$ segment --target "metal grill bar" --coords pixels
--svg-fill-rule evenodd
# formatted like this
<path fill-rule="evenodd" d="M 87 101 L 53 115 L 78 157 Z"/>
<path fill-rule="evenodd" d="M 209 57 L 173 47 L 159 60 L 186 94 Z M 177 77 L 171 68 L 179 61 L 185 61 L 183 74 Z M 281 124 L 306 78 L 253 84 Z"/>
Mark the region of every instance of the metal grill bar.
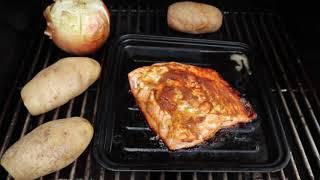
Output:
<path fill-rule="evenodd" d="M 197 176 L 197 172 L 194 172 L 192 176 L 192 178 L 193 180 L 197 180 L 198 179 Z"/>
<path fill-rule="evenodd" d="M 243 42 L 244 40 L 242 34 L 240 33 L 240 29 L 238 25 L 238 22 L 235 16 L 238 16 L 238 14 L 232 14 L 231 16 L 233 21 L 234 27 L 235 25 L 236 35 L 238 36 L 236 36 L 240 42 Z"/>
<path fill-rule="evenodd" d="M 230 16 L 232 17 L 234 26 L 235 26 L 237 40 L 241 41 L 241 42 L 245 41 L 246 42 L 248 42 L 252 45 L 254 45 L 254 43 L 251 38 L 250 38 L 246 41 L 245 38 L 243 37 L 245 33 L 241 33 L 240 30 L 238 23 L 238 22 L 236 19 L 235 15 L 239 16 L 244 17 L 243 14 L 231 14 Z M 226 26 L 229 38 L 233 37 L 231 36 L 232 35 L 228 33 L 232 32 L 229 30 L 229 26 L 227 22 L 225 22 L 225 24 Z M 242 24 L 246 27 L 248 27 L 244 25 L 246 21 L 245 20 L 244 18 L 241 18 L 241 19 L 243 21 L 238 21 L 243 23 Z M 248 28 L 247 29 L 247 33 L 249 33 Z M 268 174 L 268 178 L 270 176 L 269 172 Z M 242 177 L 240 174 L 241 177 L 239 177 L 239 174 L 238 177 L 239 178 L 243 178 Z M 225 19 L 227 19 L 226 17 Z M 251 36 L 247 36 L 249 37 Z"/>
<path fill-rule="evenodd" d="M 313 138 L 309 129 L 308 125 L 305 120 L 305 118 L 303 114 L 300 106 L 296 98 L 294 93 L 289 91 L 292 98 L 297 111 L 298 111 L 299 116 L 302 123 L 302 126 L 307 136 L 307 139 L 311 145 L 313 155 L 319 160 L 317 161 L 316 162 L 317 166 L 320 167 L 319 153 Z M 279 55 L 275 54 L 277 59 L 278 59 L 278 67 L 280 67 L 281 71 L 284 72 L 284 68 L 279 59 Z M 291 89 L 291 85 L 286 74 L 283 74 L 286 81 L 285 81 L 289 89 Z M 270 34 L 267 34 L 267 36 L 269 40 L 269 42 L 271 41 L 270 38 Z M 296 78 L 297 82 L 298 80 L 298 84 L 301 84 L 297 78 L 297 75 Z M 292 65 L 290 63 L 286 63 L 290 66 Z M 272 50 L 275 51 L 273 47 L 272 46 Z M 267 26 L 263 26 L 264 28 Z M 286 54 L 285 52 L 284 54 Z"/>
<path fill-rule="evenodd" d="M 28 113 L 24 122 L 25 122 L 19 139 L 23 137 L 25 134 L 28 128 L 31 117 L 30 113 Z M 46 57 L 43 67 L 47 67 L 46 66 L 49 60 L 49 58 L 47 58 Z M 48 51 L 48 57 L 51 55 L 51 45 Z M 8 173 L 7 179 L 11 179 L 12 178 Z M 40 119 L 43 119 L 44 117 L 44 115 L 41 115 Z M 39 59 L 39 56 L 36 56 L 36 59 Z M 29 75 L 28 78 L 29 79 L 30 79 Z M 40 51 L 39 54 L 37 55 L 40 55 Z M 32 72 L 31 70 L 30 73 Z"/>
<path fill-rule="evenodd" d="M 7 132 L 3 143 L 2 144 L 0 152 L 0 157 L 2 156 L 4 152 L 7 147 L 10 140 L 11 140 L 11 136 L 15 126 L 16 122 L 18 118 L 18 115 L 20 111 L 21 107 L 21 101 L 19 100 L 17 105 L 14 111 L 13 117 L 12 117 L 10 125 Z M 34 60 L 30 70 L 27 76 L 27 79 L 30 79 L 33 69 L 34 71 L 35 66 L 39 59 L 40 53 L 42 50 L 43 45 L 45 40 L 43 35 L 42 37 L 39 44 L 38 50 L 35 56 L 35 60 Z M 1 115 L 1 117 L 0 122 L 4 121 L 5 113 L 8 111 L 3 111 L 3 115 Z M 10 102 L 12 98 L 12 96 L 9 96 L 10 99 L 5 100 L 8 102 Z M 6 110 L 7 110 L 6 106 L 5 109 Z"/>
<path fill-rule="evenodd" d="M 100 92 L 100 79 L 98 79 L 97 86 L 96 90 L 94 103 L 93 114 L 91 120 L 92 124 L 94 124 L 97 112 L 98 107 L 98 103 Z M 89 179 L 90 178 L 90 174 L 92 167 L 91 169 L 92 163 L 92 158 L 91 149 L 88 154 L 85 169 L 85 179 Z M 104 46 L 102 52 L 103 52 L 101 58 L 99 58 L 99 60 L 102 68 L 103 67 L 104 67 L 106 57 L 107 53 L 107 46 Z M 105 169 L 102 167 L 100 167 L 99 172 L 99 179 L 104 179 L 105 173 Z M 89 147 L 90 149 L 92 145 L 90 143 Z M 119 25 L 119 22 L 118 23 Z"/>
<path fill-rule="evenodd" d="M 156 23 L 156 27 L 155 28 L 156 34 L 160 34 L 160 13 L 158 9 L 155 13 Z"/>
<path fill-rule="evenodd" d="M 306 95 L 301 81 L 298 76 L 295 76 L 295 80 L 296 80 L 299 87 L 299 90 L 303 97 L 303 99 L 306 105 L 307 105 L 307 109 L 310 114 L 313 125 L 317 126 L 316 127 L 314 132 L 317 132 L 318 135 L 320 135 L 320 127 L 318 122 L 315 116 L 313 108 L 312 108 L 308 99 Z M 307 137 L 312 139 L 307 139 L 311 142 L 313 153 L 316 157 L 317 158 L 316 161 L 317 169 L 320 169 L 320 157 L 316 144 L 315 144 L 313 136 L 312 137 L 311 133 L 309 129 L 309 133 Z M 281 49 L 286 58 L 285 59 L 289 60 L 289 59 L 288 51 L 285 50 L 283 43 L 280 43 Z M 287 63 L 290 68 L 294 74 L 298 74 L 296 70 L 293 67 L 291 63 L 287 61 Z M 274 31 L 276 35 L 275 37 L 277 38 L 278 42 L 283 42 L 280 38 L 279 32 L 278 31 Z M 300 108 L 299 110 L 298 108 L 299 116 L 301 112 L 302 112 Z M 274 25 L 272 22 L 272 26 L 274 30 Z M 296 101 L 295 104 L 298 104 Z"/>
<path fill-rule="evenodd" d="M 80 116 L 80 117 L 84 117 L 85 112 L 86 108 L 88 95 L 88 91 L 86 91 L 84 95 L 81 107 Z M 75 162 L 73 162 L 71 170 L 69 175 L 69 179 L 73 179 L 75 178 L 75 174 L 77 165 L 77 161 L 79 160 L 75 160 Z M 89 171 L 88 167 L 89 169 L 88 163 L 86 163 L 86 167 L 85 172 L 86 173 L 90 172 Z M 89 151 L 87 158 L 87 160 L 91 161 L 91 157 L 90 157 L 91 155 Z M 86 174 L 83 176 L 86 178 L 88 178 L 88 174 L 86 177 Z M 91 120 L 92 124 L 94 121 L 95 120 Z M 97 106 L 97 104 L 94 105 Z M 94 116 L 93 118 L 95 118 Z M 95 114 L 94 115 L 95 117 Z"/>
<path fill-rule="evenodd" d="M 227 173 L 224 172 L 223 175 L 223 180 L 228 180 L 228 176 Z"/>
<path fill-rule="evenodd" d="M 291 157 L 290 162 L 294 170 L 295 177 L 299 180 L 301 179 L 299 174 L 298 171 L 294 158 L 292 155 L 291 151 L 290 154 Z"/>
<path fill-rule="evenodd" d="M 251 32 L 249 30 L 248 23 L 245 17 L 243 15 L 242 17 L 242 21 L 244 24 L 245 29 L 249 39 L 250 44 L 254 44 L 254 42 L 250 35 L 251 35 Z M 279 93 L 282 98 L 280 99 L 283 99 L 283 96 L 281 92 L 280 87 L 278 83 L 276 83 L 277 88 L 277 92 Z M 304 150 L 302 146 L 299 146 L 302 150 L 303 153 L 302 153 L 306 158 L 305 152 L 304 154 Z M 295 171 L 296 169 L 295 174 L 297 174 L 298 176 L 296 177 L 299 177 L 299 173 L 298 172 L 296 168 Z M 259 39 L 260 44 L 264 44 L 263 43 L 260 38 Z M 291 162 L 295 162 L 294 161 L 291 157 Z M 264 55 L 266 58 L 266 54 L 264 50 Z M 274 76 L 273 79 L 275 79 Z M 308 161 L 307 164 L 309 164 Z M 258 35 L 259 38 L 260 36 Z M 300 143 L 301 145 L 301 140 Z M 287 107 L 286 105 L 285 107 Z"/>
<path fill-rule="evenodd" d="M 135 32 L 138 33 L 140 33 L 140 17 L 141 15 L 140 10 L 140 6 L 138 6 L 137 9 L 137 16 L 136 20 L 137 18 L 136 28 Z"/>
<path fill-rule="evenodd" d="M 130 179 L 130 180 L 134 180 L 135 178 L 135 172 L 131 172 Z"/>
<path fill-rule="evenodd" d="M 241 33 L 240 30 L 238 23 L 238 22 L 235 16 L 237 16 L 235 15 L 239 16 L 239 14 L 234 14 L 230 15 L 232 16 L 233 23 L 235 27 L 236 31 L 236 35 L 238 36 L 236 36 L 240 42 L 241 42 L 245 41 L 244 34 L 245 33 Z M 270 177 L 270 176 L 269 172 L 267 175 L 269 175 L 266 177 Z M 252 44 L 253 42 L 251 41 L 250 43 Z M 240 14 L 241 16 L 243 15 L 241 14 Z M 244 23 L 243 20 L 242 23 Z M 231 36 L 230 34 L 229 36 Z M 254 173 L 253 175 L 255 175 Z"/>
<path fill-rule="evenodd" d="M 231 40 L 232 39 L 230 29 L 228 23 L 229 19 L 228 21 L 228 18 L 225 18 L 224 17 L 224 25 L 222 26 L 225 26 L 227 37 L 227 39 Z M 224 13 L 224 16 L 226 17 L 227 15 L 227 13 Z"/>
<path fill-rule="evenodd" d="M 104 179 L 105 175 L 105 170 L 101 167 L 99 172 L 100 172 L 99 180 L 100 178 L 100 180 L 104 180 L 105 178 Z"/>
<path fill-rule="evenodd" d="M 128 12 L 126 13 L 127 15 L 127 22 L 126 20 L 127 24 L 127 32 L 131 33 L 132 30 L 131 25 L 132 24 L 131 21 L 132 16 L 131 13 L 132 12 L 130 7 L 128 7 Z"/>
<path fill-rule="evenodd" d="M 314 88 L 312 85 L 312 84 L 309 77 L 307 75 L 304 68 L 300 58 L 298 57 L 296 60 L 298 64 L 303 76 L 306 81 L 308 86 L 311 87 L 311 91 L 313 96 L 314 99 L 315 97 L 316 102 L 318 107 L 320 107 L 320 101 L 315 89 Z M 293 47 L 292 48 L 292 44 L 290 44 L 289 47 L 295 51 Z M 288 40 L 285 35 L 285 40 L 288 41 Z"/>
<path fill-rule="evenodd" d="M 289 52 L 294 56 L 297 63 L 301 72 L 302 72 L 303 77 L 306 82 L 307 85 L 311 90 L 313 97 L 316 101 L 316 105 L 320 108 L 320 101 L 315 89 L 314 88 L 310 80 L 310 79 L 305 71 L 304 65 L 302 64 L 301 59 L 297 53 L 296 53 L 297 51 L 292 42 L 291 44 L 288 35 L 285 31 L 284 25 L 279 21 L 281 21 L 279 17 L 277 20 L 278 21 L 277 24 L 278 24 L 280 28 L 279 29 L 281 32 L 281 36 L 284 40 L 284 41 L 291 51 Z"/>
<path fill-rule="evenodd" d="M 293 131 L 296 143 L 298 144 L 298 147 L 302 156 L 303 156 L 303 160 L 306 167 L 308 169 L 309 175 L 312 178 L 314 178 L 313 172 L 312 172 L 310 164 L 305 152 L 304 148 L 301 142 L 300 137 L 294 124 L 294 122 L 290 111 L 288 107 L 288 104 L 283 94 L 280 90 L 280 86 L 278 82 L 274 70 L 273 72 L 273 68 L 269 61 L 267 61 L 271 74 L 273 78 L 278 91 L 278 93 L 280 97 L 287 114 L 289 122 L 290 122 L 291 130 Z M 264 41 L 261 40 L 261 36 L 259 32 L 257 30 L 256 33 L 259 36 L 257 36 L 262 48 L 264 49 L 264 57 L 267 59 L 271 59 L 268 55 L 266 48 L 264 44 Z M 254 26 L 258 27 L 255 23 L 255 21 L 252 17 L 251 20 L 254 25 Z"/>
<path fill-rule="evenodd" d="M 213 180 L 213 178 L 212 173 L 208 173 L 207 179 L 209 180 Z"/>
<path fill-rule="evenodd" d="M 288 77 L 285 72 L 284 68 L 281 62 L 279 55 L 272 45 L 272 41 L 270 35 L 269 31 L 268 33 L 264 23 L 262 23 L 262 26 L 264 30 L 265 35 L 266 33 L 267 40 L 271 46 L 271 48 L 276 59 L 277 64 L 281 71 L 285 80 L 285 82 L 289 90 L 289 93 L 291 97 L 292 98 L 297 111 L 300 117 L 301 123 L 302 121 L 302 126 L 308 138 L 307 139 L 311 145 L 312 150 L 315 156 L 319 159 L 320 156 L 317 148 L 313 138 L 311 134 L 310 130 L 306 122 L 300 106 L 294 93 L 291 91 L 292 87 L 291 83 L 289 82 Z M 317 161 L 318 167 L 320 167 L 320 161 Z M 290 67 L 290 63 L 286 63 L 289 65 Z"/>
<path fill-rule="evenodd" d="M 279 171 L 281 172 L 281 178 L 282 180 L 286 180 L 287 178 L 286 179 L 285 175 L 283 171 Z"/>
<path fill-rule="evenodd" d="M 306 92 L 304 88 L 303 89 L 303 84 L 300 80 L 298 76 L 296 76 L 296 80 L 298 83 L 299 89 L 307 106 L 307 108 L 310 114 L 314 124 L 312 124 L 316 126 L 316 131 L 312 131 L 319 133 L 316 135 L 320 135 L 319 131 L 320 131 L 318 122 L 316 117 L 315 116 L 314 111 L 305 93 Z M 305 81 L 310 89 L 314 99 L 316 100 L 316 104 L 319 108 L 319 101 L 316 93 L 312 85 L 311 84 L 309 79 L 305 72 L 303 65 L 301 63 L 300 58 L 293 58 L 296 60 Z M 282 42 L 287 43 L 285 44 L 289 46 L 289 49 L 295 57 L 298 57 L 294 48 L 292 44 L 292 43 L 289 42 L 287 34 L 284 31 L 284 29 L 282 25 L 279 21 L 281 20 L 279 19 L 278 18 L 278 23 L 283 28 L 280 28 L 282 32 L 281 31 L 282 35 L 281 37 L 280 32 L 275 32 L 279 35 L 277 37 L 279 41 L 279 42 Z M 320 160 L 319 155 L 319 154 L 315 157 L 318 158 L 314 160 L 316 160 L 317 168 L 315 169 L 319 169 Z M 298 74 L 296 70 L 292 66 L 291 64 L 289 64 L 289 65 L 291 69 L 294 74 Z M 288 51 L 285 50 L 282 43 L 280 44 L 283 48 L 283 53 L 284 51 L 287 58 L 288 56 Z M 294 168 L 297 169 L 296 165 Z M 288 62 L 286 63 L 290 63 L 291 62 Z M 318 171 L 317 171 L 315 172 L 320 172 Z M 281 39 L 282 36 L 282 41 Z"/>
<path fill-rule="evenodd" d="M 316 127 L 316 131 L 320 136 L 320 127 L 316 117 L 314 111 L 306 94 L 306 90 L 303 86 L 303 84 L 299 77 L 300 76 L 295 76 L 295 80 L 296 80 L 299 87 L 299 92 L 302 94 L 303 98 L 304 101 L 310 114 L 314 124 Z M 291 44 L 293 43 L 289 43 L 287 38 L 280 38 L 283 37 L 287 37 L 285 36 L 281 36 L 279 31 L 276 31 L 275 28 L 275 22 L 273 21 L 271 21 L 272 28 L 276 38 L 278 42 L 286 42 L 292 49 Z M 283 53 L 287 60 L 289 60 L 289 56 L 288 52 L 285 48 L 283 43 L 280 43 L 280 46 Z M 290 68 L 290 69 L 294 74 L 298 74 L 298 73 L 290 62 L 287 61 L 286 63 Z M 311 84 L 309 86 L 313 94 L 315 99 L 317 99 L 317 96 L 314 89 Z M 295 58 L 300 66 L 302 72 L 304 72 L 303 66 L 301 66 L 301 62 L 299 58 Z M 304 75 L 304 79 L 308 82 L 308 78 L 305 76 Z M 319 160 L 319 155 L 318 158 Z"/>
<path fill-rule="evenodd" d="M 271 180 L 271 176 L 270 173 L 267 173 L 267 180 Z"/>
<path fill-rule="evenodd" d="M 92 165 L 91 160 L 92 162 L 91 157 L 91 152 L 90 150 L 86 159 L 86 163 L 85 170 L 84 179 L 89 179 L 90 175 L 91 163 Z M 92 119 L 92 122 L 93 124 L 96 116 L 97 108 L 98 101 L 99 89 L 98 87 L 98 89 L 96 95 L 94 107 L 94 111 Z"/>
<path fill-rule="evenodd" d="M 115 33 L 119 34 L 121 32 L 120 28 L 121 29 L 120 25 L 122 24 L 120 24 L 121 20 L 121 12 L 120 11 L 118 12 L 114 12 L 118 15 L 116 15 L 117 21 Z"/>
<path fill-rule="evenodd" d="M 14 90 L 11 90 L 8 96 L 8 98 L 7 98 L 3 107 L 3 109 L 0 115 L 0 129 L 2 126 L 3 121 L 4 123 L 5 116 L 10 104 L 15 92 Z M 16 76 L 15 83 L 13 85 L 13 89 L 17 86 L 19 78 L 21 75 L 23 71 L 23 64 L 19 69 L 17 73 L 17 78 Z M 41 41 L 40 40 L 39 47 L 39 48 L 37 52 L 38 52 L 42 51 L 39 49 L 43 47 L 42 46 L 43 42 Z M 36 40 L 34 38 L 30 43 L 31 47 L 35 42 L 36 44 Z M 29 54 L 28 54 L 21 60 L 23 60 L 27 59 Z M 29 53 L 31 52 L 29 51 L 28 51 Z M 1 157 L 1 153 L 0 155 Z"/>
<path fill-rule="evenodd" d="M 237 179 L 240 180 L 242 180 L 242 173 L 238 173 Z"/>
<path fill-rule="evenodd" d="M 83 100 L 81 107 L 81 110 L 80 117 L 83 117 L 84 116 L 87 100 L 88 92 L 89 91 L 85 92 Z M 74 179 L 77 163 L 77 159 L 72 163 L 72 167 L 70 172 L 69 179 L 73 180 Z"/>
<path fill-rule="evenodd" d="M 145 24 L 148 24 L 150 21 L 150 12 L 151 14 L 150 10 L 150 6 L 148 4 L 147 7 L 146 12 L 147 10 L 145 20 Z M 146 26 L 146 33 L 149 34 L 150 32 L 150 26 Z"/>
<path fill-rule="evenodd" d="M 145 179 L 146 180 L 150 180 L 150 172 L 147 172 Z M 179 172 L 180 176 L 179 176 L 181 180 L 181 174 Z"/>
<path fill-rule="evenodd" d="M 291 147 L 296 146 L 297 151 L 291 158 L 289 164 L 286 169 L 273 173 L 195 173 L 186 174 L 181 172 L 175 173 L 175 179 L 180 180 L 187 175 L 191 179 L 203 179 L 205 174 L 205 179 L 211 180 L 216 178 L 227 179 L 286 179 L 290 177 L 297 179 L 303 179 L 307 176 L 313 180 L 316 174 L 314 169 L 319 168 L 319 162 L 311 165 L 309 160 L 313 157 L 319 157 L 319 151 L 315 143 L 313 134 L 320 135 L 319 123 L 317 120 L 315 107 L 320 108 L 320 101 L 305 71 L 302 63 L 290 41 L 283 26 L 278 18 L 269 13 L 241 13 L 226 12 L 224 15 L 224 24 L 221 31 L 217 36 L 205 35 L 200 35 L 197 37 L 206 38 L 212 38 L 217 37 L 223 40 L 235 40 L 249 43 L 252 46 L 261 48 L 262 54 L 270 72 L 275 87 L 269 89 L 278 95 L 282 106 L 288 118 L 284 120 L 293 136 L 288 138 L 292 139 L 294 143 Z M 132 9 L 111 9 L 115 25 L 112 32 L 118 34 L 122 31 L 129 32 L 134 32 L 164 34 L 176 34 L 171 30 L 166 27 L 168 26 L 163 27 L 165 19 L 165 14 L 163 11 L 152 9 L 147 5 L 145 10 L 139 7 Z M 105 179 L 110 176 L 114 179 L 120 179 L 125 178 L 126 174 L 118 172 L 113 173 L 102 168 L 93 161 L 90 150 L 83 159 L 79 159 L 61 173 L 61 170 L 51 175 L 56 179 L 65 178 L 65 170 L 69 179 L 73 179 L 84 176 L 84 179 Z M 13 106 L 14 111 L 9 120 L 10 120 L 5 136 L 4 142 L 1 142 L 0 157 L 4 151 L 12 140 L 12 135 L 14 131 L 18 126 L 18 122 L 22 121 L 21 125 L 20 138 L 28 132 L 33 121 L 33 117 L 28 113 L 23 116 L 22 111 L 22 100 L 14 101 L 14 95 L 19 88 L 14 87 L 15 91 L 12 91 L 7 100 L 0 117 L 0 129 L 5 120 L 10 107 Z M 41 36 L 37 50 L 31 63 L 30 68 L 21 67 L 21 70 L 28 69 L 27 79 L 29 80 L 34 73 L 36 66 L 43 63 L 42 67 L 46 67 L 50 61 L 54 52 L 51 42 L 47 50 L 44 46 L 46 43 L 46 38 Z M 85 116 L 87 109 L 93 109 L 91 119 L 93 124 L 96 114 L 98 105 L 100 80 L 97 82 L 98 87 L 91 89 L 84 94 L 81 100 L 81 105 L 80 116 Z M 67 113 L 63 117 L 70 117 L 77 105 L 73 99 L 67 106 Z M 100 58 L 103 65 L 108 47 L 105 45 Z M 170 174 L 161 171 L 159 179 L 170 179 Z M 53 119 L 57 119 L 63 108 L 57 108 L 54 112 Z M 127 175 L 131 179 L 138 179 L 139 174 L 133 172 Z M 293 101 L 294 110 L 298 113 L 299 117 L 295 117 L 293 109 L 289 109 L 290 101 Z M 301 131 L 297 129 L 296 120 L 305 125 Z M 85 163 L 84 172 L 79 172 L 78 167 L 80 163 Z M 38 125 L 42 124 L 45 119 L 45 115 L 41 115 L 38 119 Z M 307 137 L 307 142 L 302 143 L 300 134 L 304 133 Z M 151 172 L 146 172 L 143 177 L 147 180 L 151 180 Z M 307 96 L 309 92 L 315 100 L 316 104 L 313 104 Z M 303 105 L 298 102 L 297 93 L 301 93 Z M 40 57 L 43 51 L 47 51 L 43 62 L 40 61 Z M 311 132 L 309 123 L 315 124 L 316 130 Z M 312 147 L 311 152 L 304 150 L 308 147 L 304 144 L 307 143 Z M 290 57 L 295 57 L 294 59 L 297 66 L 291 64 Z M 298 72 L 302 72 L 302 77 L 295 76 Z M 88 103 L 93 101 L 93 108 L 89 107 Z M 311 116 L 310 121 L 306 122 L 307 115 Z M 284 78 L 284 84 L 281 84 L 280 77 Z M 10 175 L 5 175 L 6 179 L 11 179 Z M 276 69 L 280 70 L 281 76 L 278 75 Z M 287 65 L 289 68 L 288 73 L 285 68 Z M 126 28 L 121 22 L 125 21 Z M 304 104 L 307 108 L 303 111 Z M 288 78 L 292 76 L 294 80 Z M 306 174 L 302 169 L 302 168 L 306 170 Z"/>
<path fill-rule="evenodd" d="M 29 112 L 28 114 L 25 121 L 22 132 L 21 133 L 20 138 L 24 136 L 26 132 L 29 125 L 30 119 L 31 114 Z M 51 43 L 49 46 L 48 53 L 43 66 L 42 68 L 45 68 L 46 67 L 48 63 L 52 52 L 52 48 Z M 40 118 L 42 121 L 41 121 L 40 120 L 38 126 L 39 124 L 40 126 L 40 121 L 41 123 L 41 125 L 44 118 L 45 115 L 44 114 L 40 116 Z"/>
<path fill-rule="evenodd" d="M 115 176 L 114 179 L 116 180 L 120 180 L 120 172 L 115 172 Z"/>

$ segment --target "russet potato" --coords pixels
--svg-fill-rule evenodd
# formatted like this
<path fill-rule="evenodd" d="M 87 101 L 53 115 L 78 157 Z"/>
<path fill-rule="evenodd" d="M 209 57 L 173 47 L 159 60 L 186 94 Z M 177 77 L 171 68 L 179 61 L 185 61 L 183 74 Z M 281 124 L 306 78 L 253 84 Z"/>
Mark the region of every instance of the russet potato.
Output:
<path fill-rule="evenodd" d="M 167 22 L 169 27 L 178 31 L 188 33 L 194 34 L 209 33 L 217 31 L 221 27 L 223 19 L 223 15 L 219 9 L 213 6 L 201 3 L 187 1 L 183 2 L 179 2 L 171 4 L 168 9 L 167 16 Z"/>
<path fill-rule="evenodd" d="M 60 60 L 48 67 L 39 72 L 35 77 L 24 86 L 21 91 L 21 96 L 25 106 L 29 111 L 33 115 L 38 115 L 47 112 L 60 106 L 68 102 L 68 101 L 84 92 L 88 87 L 96 81 L 100 74 L 101 68 L 99 63 L 93 59 L 85 57 L 68 57 Z"/>
<path fill-rule="evenodd" d="M 61 169 L 72 163 L 76 159 L 80 156 L 89 144 L 93 135 L 93 128 L 90 123 L 90 122 L 83 118 L 79 117 L 73 117 L 64 119 L 54 120 L 41 125 L 23 137 L 11 146 L 4 154 L 1 159 L 1 165 L 8 171 L 10 175 L 16 179 L 34 179 L 48 174 Z"/>

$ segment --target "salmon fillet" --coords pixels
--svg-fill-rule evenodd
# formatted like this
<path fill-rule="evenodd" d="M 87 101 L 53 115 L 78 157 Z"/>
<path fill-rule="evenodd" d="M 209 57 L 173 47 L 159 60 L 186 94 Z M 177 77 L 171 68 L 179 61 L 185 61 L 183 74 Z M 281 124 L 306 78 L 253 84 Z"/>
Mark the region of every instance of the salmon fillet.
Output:
<path fill-rule="evenodd" d="M 167 63 L 158 63 L 133 70 L 128 75 L 131 91 L 139 107 L 143 113 L 150 127 L 163 141 L 170 150 L 173 150 L 195 146 L 214 136 L 215 133 L 221 129 L 227 127 L 240 123 L 246 123 L 256 118 L 256 114 L 249 103 L 240 97 L 239 93 L 235 90 L 214 70 L 173 62 Z"/>

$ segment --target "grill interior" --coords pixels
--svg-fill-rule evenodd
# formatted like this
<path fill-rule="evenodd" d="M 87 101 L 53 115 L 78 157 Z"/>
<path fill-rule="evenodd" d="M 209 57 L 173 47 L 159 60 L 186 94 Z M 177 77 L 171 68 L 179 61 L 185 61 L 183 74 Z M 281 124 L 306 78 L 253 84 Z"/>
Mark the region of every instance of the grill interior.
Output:
<path fill-rule="evenodd" d="M 275 95 L 279 110 L 282 114 L 283 124 L 290 147 L 290 161 L 286 168 L 278 172 L 266 173 L 255 173 L 233 172 L 217 173 L 151 172 L 112 172 L 104 169 L 92 158 L 91 146 L 73 163 L 62 170 L 42 178 L 42 179 L 79 178 L 90 179 L 136 179 L 175 179 L 179 180 L 198 179 L 287 179 L 315 179 L 320 176 L 319 170 L 320 166 L 319 154 L 320 138 L 320 129 L 318 120 L 320 111 L 320 101 L 309 79 L 299 56 L 283 25 L 281 18 L 272 12 L 252 11 L 248 12 L 242 11 L 238 12 L 224 10 L 224 24 L 219 32 L 205 35 L 191 35 L 174 32 L 166 26 L 165 11 L 144 6 L 130 7 L 110 7 L 112 21 L 111 29 L 113 34 L 138 33 L 158 35 L 169 35 L 244 42 L 257 49 L 262 55 L 259 60 L 265 63 L 269 78 L 273 81 L 269 90 Z M 59 59 L 68 55 L 55 47 L 51 41 L 42 34 L 43 27 L 31 41 L 26 54 L 21 61 L 20 67 L 17 71 L 14 85 L 1 110 L 0 119 L 0 157 L 7 148 L 25 134 L 33 129 L 38 125 L 53 119 L 75 116 L 82 116 L 94 122 L 96 116 L 99 93 L 100 80 L 87 91 L 61 107 L 43 115 L 34 117 L 30 115 L 24 107 L 19 94 L 21 87 L 40 70 Z M 106 60 L 109 42 L 103 48 L 91 56 L 103 64 Z M 0 173 L 0 179 L 11 179 L 1 166 Z"/>

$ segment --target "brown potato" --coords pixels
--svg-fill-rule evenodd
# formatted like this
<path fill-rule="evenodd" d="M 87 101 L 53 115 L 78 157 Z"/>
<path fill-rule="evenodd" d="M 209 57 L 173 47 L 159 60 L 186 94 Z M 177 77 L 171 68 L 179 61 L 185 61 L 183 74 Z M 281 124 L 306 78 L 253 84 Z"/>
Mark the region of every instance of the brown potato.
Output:
<path fill-rule="evenodd" d="M 188 33 L 195 34 L 208 33 L 217 31 L 221 27 L 223 18 L 221 11 L 217 8 L 213 6 L 201 3 L 185 1 L 186 2 L 178 2 L 173 4 L 169 6 L 167 14 L 167 20 L 168 26 L 178 31 Z"/>
<path fill-rule="evenodd" d="M 90 122 L 83 118 L 79 117 L 75 117 L 71 118 L 54 120 L 41 125 L 23 137 L 10 147 L 4 154 L 1 159 L 1 164 L 9 173 L 12 176 L 16 179 L 34 179 L 40 177 L 61 169 L 72 163 L 77 158 L 80 156 L 89 144 L 93 135 L 93 128 L 90 123 Z"/>
<path fill-rule="evenodd" d="M 21 91 L 21 96 L 25 106 L 29 111 L 33 115 L 38 115 L 49 111 L 62 105 L 66 103 L 71 99 L 79 95 L 87 89 L 90 85 L 96 81 L 100 74 L 101 68 L 99 63 L 93 59 L 85 57 L 71 57 L 67 58 L 64 58 L 60 60 L 48 67 L 39 72 L 36 76 L 23 87 Z"/>

